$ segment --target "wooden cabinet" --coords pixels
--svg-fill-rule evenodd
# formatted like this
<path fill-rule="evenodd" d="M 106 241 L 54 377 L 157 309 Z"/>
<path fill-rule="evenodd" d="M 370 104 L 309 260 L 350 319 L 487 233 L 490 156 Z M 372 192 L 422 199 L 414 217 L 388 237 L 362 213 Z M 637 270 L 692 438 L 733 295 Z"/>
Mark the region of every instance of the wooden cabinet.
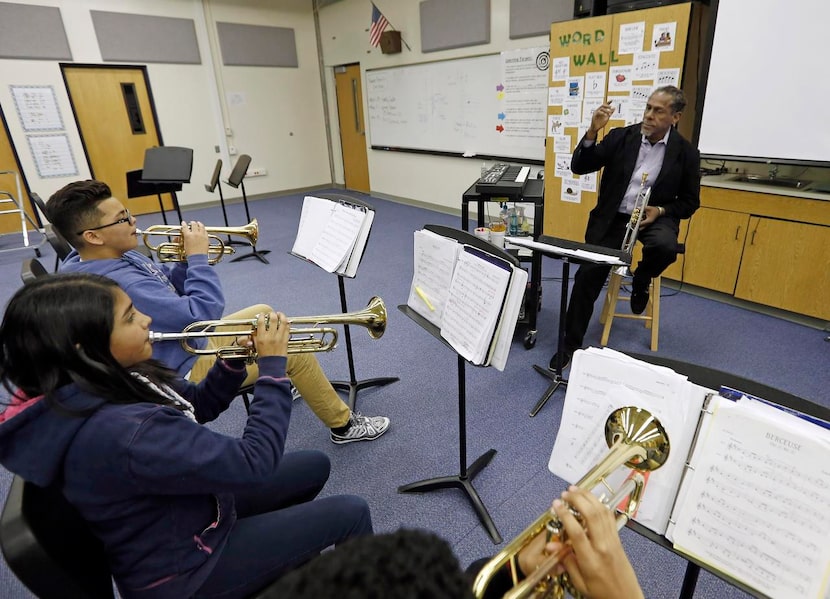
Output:
<path fill-rule="evenodd" d="M 750 220 L 735 292 L 735 297 L 830 321 L 830 227 L 778 220 L 753 216 Z"/>
<path fill-rule="evenodd" d="M 679 238 L 686 241 L 686 253 L 677 257 L 678 261 L 665 271 L 664 276 L 691 284 L 729 294 L 734 292 L 750 216 L 746 214 L 727 210 L 700 208 L 691 220 L 682 221 L 682 228 Z"/>
<path fill-rule="evenodd" d="M 689 221 L 682 221 L 679 240 L 686 242 L 686 253 L 663 274 L 667 278 L 732 295 L 738 298 L 825 320 L 830 320 L 830 201 L 826 201 L 705 186 L 701 190 L 701 207 Z"/>

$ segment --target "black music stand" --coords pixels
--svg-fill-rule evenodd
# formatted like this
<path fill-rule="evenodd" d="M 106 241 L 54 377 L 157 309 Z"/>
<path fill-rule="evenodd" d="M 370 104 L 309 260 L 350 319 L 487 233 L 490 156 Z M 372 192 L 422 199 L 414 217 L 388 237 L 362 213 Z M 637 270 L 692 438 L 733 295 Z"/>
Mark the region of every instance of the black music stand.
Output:
<path fill-rule="evenodd" d="M 143 167 L 140 173 L 137 183 L 142 186 L 143 195 L 157 194 L 164 222 L 167 225 L 167 219 L 162 201 L 161 194 L 169 192 L 180 223 L 183 220 L 176 192 L 181 191 L 183 183 L 190 183 L 193 160 L 193 150 L 189 148 L 169 146 L 146 148 Z M 128 197 L 139 197 L 130 195 L 130 175 L 128 172 Z M 137 191 L 134 182 L 133 191 Z"/>
<path fill-rule="evenodd" d="M 239 157 L 230 175 L 228 176 L 227 183 L 235 188 L 241 187 L 244 207 L 247 221 L 246 224 L 251 222 L 244 182 L 244 178 L 251 161 L 251 156 L 242 153 Z M 253 257 L 266 264 L 270 264 L 264 256 L 270 252 L 270 250 L 257 250 L 256 243 L 251 243 L 252 251 L 247 254 L 238 256 L 232 259 L 231 263 Z"/>
<path fill-rule="evenodd" d="M 399 377 L 381 377 L 366 379 L 360 381 L 356 380 L 354 362 L 349 325 L 344 325 L 344 334 L 349 371 L 349 381 L 338 380 L 329 382 L 337 391 L 348 391 L 347 405 L 353 412 L 356 406 L 357 392 L 363 389 L 390 384 L 399 381 Z M 355 206 L 367 211 L 372 209 L 371 205 L 360 200 L 344 195 L 332 193 L 316 194 L 316 197 Z M 341 309 L 344 314 L 348 312 L 344 283 L 345 275 L 337 273 Z"/>
<path fill-rule="evenodd" d="M 459 424 L 459 474 L 427 479 L 403 485 L 398 488 L 399 493 L 414 492 L 426 492 L 448 488 L 455 488 L 463 490 L 495 545 L 501 543 L 502 538 L 479 495 L 473 486 L 472 481 L 489 463 L 496 454 L 496 449 L 490 449 L 479 457 L 468 467 L 466 452 L 466 413 L 465 360 L 459 353 L 457 357 L 458 379 Z M 517 258 L 468 232 L 439 225 L 425 225 L 424 228 L 437 234 L 477 248 L 503 259 L 518 268 L 519 262 Z M 455 349 L 440 335 L 440 329 L 407 305 L 400 305 L 398 309 L 455 352 Z"/>
<path fill-rule="evenodd" d="M 547 368 L 534 364 L 533 368 L 551 381 L 550 385 L 531 411 L 529 416 L 534 417 L 552 396 L 560 386 L 567 387 L 567 380 L 563 376 L 562 351 L 564 347 L 565 325 L 568 303 L 569 268 L 571 263 L 581 264 L 588 263 L 606 263 L 599 260 L 573 252 L 589 252 L 617 259 L 617 262 L 610 263 L 611 266 L 618 265 L 630 265 L 631 255 L 627 252 L 584 243 L 579 243 L 544 235 L 539 237 L 538 242 L 547 246 L 543 249 L 536 246 L 530 247 L 534 252 L 538 251 L 543 255 L 562 260 L 562 276 L 559 319 L 558 324 L 557 359 L 556 369 L 552 372 Z"/>

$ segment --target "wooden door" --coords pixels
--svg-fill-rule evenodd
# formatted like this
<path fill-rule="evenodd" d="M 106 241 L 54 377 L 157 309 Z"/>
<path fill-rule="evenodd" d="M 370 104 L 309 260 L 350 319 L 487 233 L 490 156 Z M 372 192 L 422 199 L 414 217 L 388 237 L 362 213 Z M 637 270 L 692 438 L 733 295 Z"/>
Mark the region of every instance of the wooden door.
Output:
<path fill-rule="evenodd" d="M 93 178 L 106 182 L 111 187 L 113 195 L 122 201 L 135 215 L 159 211 L 157 195 L 128 199 L 126 177 L 128 171 L 143 169 L 145 149 L 162 145 L 146 70 L 144 67 L 117 67 L 62 64 L 62 70 L 69 97 Z M 171 194 L 164 194 L 165 209 L 173 209 Z"/>
<path fill-rule="evenodd" d="M 368 193 L 370 192 L 366 139 L 360 66 L 354 65 L 335 67 L 335 77 L 341 146 L 344 164 L 345 185 L 347 189 Z"/>
<path fill-rule="evenodd" d="M 13 147 L 6 123 L 5 116 L 0 108 L 0 119 L 2 119 L 2 126 L 0 130 L 0 191 L 10 193 L 31 217 L 38 222 L 27 192 L 22 170 Z M 20 213 L 11 213 L 9 214 L 0 214 L 0 234 L 16 232 L 22 233 Z M 15 205 L 10 202 L 1 202 L 0 207 L 0 212 L 16 209 Z M 16 176 L 8 171 L 19 173 L 21 190 L 18 195 Z M 7 200 L 8 196 L 4 192 L 0 196 L 0 200 Z M 28 230 L 34 229 L 29 221 L 26 222 Z M 19 240 L 22 246 L 22 234 Z"/>

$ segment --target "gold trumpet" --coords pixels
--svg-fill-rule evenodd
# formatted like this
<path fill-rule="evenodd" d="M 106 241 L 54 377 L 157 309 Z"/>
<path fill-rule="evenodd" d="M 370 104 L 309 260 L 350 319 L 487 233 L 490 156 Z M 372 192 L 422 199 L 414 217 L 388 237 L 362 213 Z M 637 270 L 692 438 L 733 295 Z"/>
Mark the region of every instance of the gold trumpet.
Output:
<path fill-rule="evenodd" d="M 187 257 L 184 250 L 183 238 L 181 236 L 181 225 L 153 225 L 144 230 L 137 230 L 136 233 L 142 235 L 143 242 L 150 250 L 156 252 L 160 262 L 180 262 L 185 261 Z M 235 249 L 223 242 L 219 235 L 235 235 L 245 237 L 252 246 L 256 244 L 258 237 L 258 223 L 256 218 L 243 227 L 206 227 L 205 229 L 211 242 L 208 249 L 208 262 L 213 265 L 220 261 L 224 255 L 235 254 Z M 153 246 L 149 241 L 149 237 L 153 235 L 160 235 L 169 237 L 178 236 L 178 240 L 165 242 Z"/>
<path fill-rule="evenodd" d="M 626 230 L 621 249 L 626 252 L 631 253 L 637 238 L 641 223 L 645 216 L 646 208 L 649 202 L 652 187 L 645 187 L 648 176 L 648 173 L 643 173 L 640 187 L 630 219 L 626 226 Z"/>
<path fill-rule="evenodd" d="M 336 347 L 338 333 L 333 327 L 319 325 L 354 325 L 366 327 L 371 338 L 378 339 L 384 334 L 387 320 L 387 312 L 383 300 L 375 295 L 362 311 L 357 312 L 305 317 L 289 318 L 290 328 L 290 336 L 288 344 L 288 353 L 305 353 L 330 351 Z M 250 363 L 257 359 L 256 347 L 240 346 L 233 343 L 225 346 L 203 349 L 189 344 L 187 340 L 214 337 L 239 337 L 253 334 L 257 327 L 257 319 L 229 319 L 196 322 L 189 325 L 180 333 L 169 333 L 149 332 L 149 341 L 153 343 L 161 341 L 179 340 L 186 351 L 198 355 L 207 355 L 214 354 L 220 358 L 244 358 Z M 297 329 L 296 325 L 312 325 Z"/>
<path fill-rule="evenodd" d="M 605 434 L 610 450 L 603 460 L 591 469 L 575 486 L 589 490 L 601 483 L 614 495 L 603 502 L 609 509 L 613 509 L 628 496 L 628 503 L 624 511 L 617 515 L 617 525 L 619 529 L 634 515 L 641 499 L 644 483 L 642 472 L 655 470 L 664 464 L 668 457 L 670 445 L 667 433 L 659 421 L 646 410 L 634 407 L 623 407 L 614 411 L 606 421 Z M 544 533 L 551 539 L 565 541 L 564 529 L 559 519 L 548 511 L 544 513 L 484 566 L 474 581 L 473 592 L 476 598 L 482 598 L 497 571 L 510 561 L 512 567 L 514 587 L 502 597 L 513 599 L 528 597 L 564 597 L 566 591 L 575 597 L 582 597 L 570 582 L 566 573 L 556 576 L 551 572 L 571 550 L 569 544 L 559 552 L 548 557 L 535 571 L 518 584 L 515 572 L 519 572 L 518 555 L 537 535 Z M 636 471 L 617 492 L 612 490 L 605 479 L 623 464 Z M 573 508 L 569 508 L 579 521 L 581 517 Z"/>

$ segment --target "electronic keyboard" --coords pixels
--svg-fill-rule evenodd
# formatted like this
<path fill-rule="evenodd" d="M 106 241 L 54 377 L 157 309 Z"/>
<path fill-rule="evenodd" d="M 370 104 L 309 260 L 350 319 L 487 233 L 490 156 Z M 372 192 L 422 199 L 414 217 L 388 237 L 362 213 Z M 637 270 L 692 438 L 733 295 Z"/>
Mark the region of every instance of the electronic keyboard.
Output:
<path fill-rule="evenodd" d="M 530 171 L 530 167 L 511 166 L 503 163 L 498 163 L 486 171 L 476 184 L 476 192 L 483 195 L 506 197 L 515 199 L 519 198 L 523 195 L 526 182 Z"/>

